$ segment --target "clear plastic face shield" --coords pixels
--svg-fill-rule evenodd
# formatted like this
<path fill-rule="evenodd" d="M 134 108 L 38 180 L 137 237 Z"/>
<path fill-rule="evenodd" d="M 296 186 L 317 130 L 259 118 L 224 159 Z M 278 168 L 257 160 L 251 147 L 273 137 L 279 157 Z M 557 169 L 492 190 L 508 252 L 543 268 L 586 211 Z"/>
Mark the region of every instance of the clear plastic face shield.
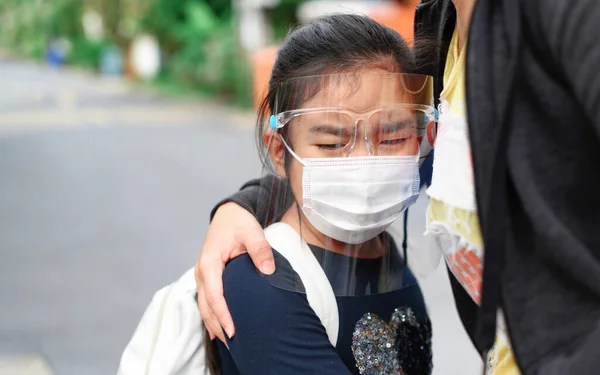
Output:
<path fill-rule="evenodd" d="M 395 155 L 401 151 L 405 154 L 414 152 L 404 147 L 407 143 L 394 145 L 391 138 L 402 130 L 410 130 L 416 134 L 420 164 L 431 153 L 436 134 L 436 113 L 433 100 L 433 77 L 424 75 L 387 73 L 389 74 L 346 74 L 314 76 L 295 79 L 279 87 L 274 104 L 280 107 L 271 114 L 268 126 L 272 129 L 279 130 L 284 128 L 287 123 L 310 123 L 327 121 L 338 124 L 338 130 L 342 130 L 346 133 L 334 133 L 333 136 L 345 137 L 347 142 L 334 150 L 329 146 L 332 152 L 326 157 L 358 155 L 361 151 L 355 148 L 364 146 L 370 156 L 380 156 Z M 375 98 L 370 101 L 378 105 L 363 111 L 358 111 L 350 106 L 370 97 Z M 300 104 L 301 100 L 316 95 L 306 103 Z M 358 138 L 363 138 L 364 144 L 356 142 Z M 414 146 L 415 142 L 412 138 L 409 146 Z M 390 138 L 381 142 L 379 137 Z M 317 93 L 321 89 L 330 91 Z M 372 82 L 362 82 L 369 78 Z M 336 81 L 341 87 L 336 88 Z M 293 125 L 297 129 L 301 125 Z M 355 108 L 367 107 L 363 105 Z"/>
<path fill-rule="evenodd" d="M 432 273 L 440 262 L 441 254 L 435 247 L 422 248 L 404 247 L 403 219 L 405 210 L 415 203 L 419 195 L 419 167 L 422 156 L 421 144 L 435 120 L 432 77 L 422 75 L 350 73 L 314 76 L 291 80 L 277 88 L 270 102 L 271 113 L 267 114 L 263 137 L 266 164 L 264 174 L 277 174 L 278 181 L 266 187 L 270 195 L 260 197 L 259 206 L 269 207 L 269 222 L 263 223 L 266 228 L 276 223 L 294 231 L 293 243 L 271 243 L 275 251 L 282 252 L 278 247 L 293 247 L 299 251 L 306 244 L 321 267 L 330 278 L 336 296 L 360 296 L 387 293 L 416 285 L 418 274 L 421 279 Z M 304 293 L 305 287 L 295 271 L 285 272 L 278 264 L 276 274 L 266 277 L 273 286 Z M 420 259 L 428 259 L 425 269 L 411 271 L 406 264 L 413 254 Z"/>

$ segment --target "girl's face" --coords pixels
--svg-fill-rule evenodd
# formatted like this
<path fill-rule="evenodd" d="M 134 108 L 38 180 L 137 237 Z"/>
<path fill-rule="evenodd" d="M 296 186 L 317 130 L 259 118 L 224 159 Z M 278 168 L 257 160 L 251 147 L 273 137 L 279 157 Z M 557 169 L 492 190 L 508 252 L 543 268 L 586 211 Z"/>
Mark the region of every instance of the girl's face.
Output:
<path fill-rule="evenodd" d="M 400 75 L 382 74 L 387 72 L 374 69 L 357 75 L 337 76 L 326 81 L 323 88 L 309 100 L 305 101 L 300 109 L 303 113 L 295 114 L 286 125 L 288 140 L 295 152 L 302 158 L 321 158 L 359 156 L 383 156 L 416 155 L 418 150 L 416 120 L 415 113 L 409 108 L 410 98 L 405 92 Z M 304 86 L 301 82 L 297 86 Z"/>
<path fill-rule="evenodd" d="M 416 113 L 409 108 L 411 95 L 407 95 L 399 75 L 392 75 L 387 71 L 379 69 L 371 69 L 360 73 L 346 76 L 341 75 L 326 81 L 318 93 L 304 103 L 285 125 L 286 140 L 293 150 L 301 159 L 310 158 L 329 158 L 371 156 L 416 156 L 419 152 Z M 288 154 L 289 166 L 285 168 L 285 153 L 289 153 L 285 148 L 279 136 L 271 136 L 270 155 L 280 175 L 288 178 L 296 201 L 302 207 L 302 164 Z M 302 82 L 296 82 L 299 91 L 307 85 Z M 294 87 L 289 87 L 290 92 L 295 93 Z M 305 219 L 303 225 L 311 226 Z"/>

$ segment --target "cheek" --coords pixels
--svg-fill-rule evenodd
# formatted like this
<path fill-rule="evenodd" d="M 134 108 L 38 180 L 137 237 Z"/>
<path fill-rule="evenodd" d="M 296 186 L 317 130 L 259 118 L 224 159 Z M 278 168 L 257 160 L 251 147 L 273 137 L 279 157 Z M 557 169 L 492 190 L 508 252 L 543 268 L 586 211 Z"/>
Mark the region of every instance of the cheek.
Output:
<path fill-rule="evenodd" d="M 320 157 L 316 151 L 317 149 L 314 145 L 314 140 L 308 134 L 305 127 L 302 123 L 294 123 L 295 127 L 290 127 L 290 131 L 287 139 L 289 144 L 297 155 L 302 158 Z"/>
<path fill-rule="evenodd" d="M 303 145 L 298 146 L 294 149 L 297 155 L 304 159 L 305 158 L 318 158 L 323 156 L 319 153 L 319 149 L 315 146 L 306 144 L 301 144 Z"/>
<path fill-rule="evenodd" d="M 417 155 L 419 152 L 420 146 L 420 142 L 418 137 L 412 137 L 410 141 L 407 154 L 410 155 Z"/>

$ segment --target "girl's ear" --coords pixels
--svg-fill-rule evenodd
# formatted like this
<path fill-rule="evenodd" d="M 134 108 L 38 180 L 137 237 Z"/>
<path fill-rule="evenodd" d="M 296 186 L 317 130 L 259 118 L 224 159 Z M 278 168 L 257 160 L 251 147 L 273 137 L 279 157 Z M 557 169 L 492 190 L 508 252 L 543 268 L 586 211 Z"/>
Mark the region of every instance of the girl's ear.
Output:
<path fill-rule="evenodd" d="M 277 172 L 281 177 L 286 178 L 285 167 L 285 156 L 286 150 L 279 133 L 277 131 L 270 129 L 264 132 L 263 140 L 264 144 L 268 150 L 269 156 L 272 162 L 275 167 Z"/>

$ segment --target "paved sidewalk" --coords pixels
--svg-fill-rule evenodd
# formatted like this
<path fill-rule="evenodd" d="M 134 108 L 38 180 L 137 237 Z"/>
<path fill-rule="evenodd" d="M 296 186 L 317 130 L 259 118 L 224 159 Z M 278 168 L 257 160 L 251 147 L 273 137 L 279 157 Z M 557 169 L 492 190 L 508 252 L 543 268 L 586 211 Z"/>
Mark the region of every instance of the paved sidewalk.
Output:
<path fill-rule="evenodd" d="M 14 60 L 0 56 L 0 80 L 2 84 L 0 100 L 0 135 L 9 133 L 45 130 L 79 128 L 117 125 L 122 126 L 176 125 L 205 123 L 224 124 L 243 129 L 251 129 L 254 125 L 254 111 L 233 108 L 203 100 L 177 97 L 166 98 L 148 89 L 144 89 L 120 79 L 99 77 L 88 73 L 71 70 L 58 70 L 42 65 Z"/>
<path fill-rule="evenodd" d="M 253 115 L 198 100 L 171 99 L 140 91 L 120 81 L 107 80 L 73 71 L 55 71 L 43 66 L 0 59 L 0 222 L 0 355 L 3 359 L 0 375 L 18 375 L 17 367 L 29 375 L 51 369 L 53 375 L 108 375 L 116 372 L 120 356 L 154 291 L 173 280 L 194 264 L 205 235 L 210 210 L 215 203 L 261 173 L 253 138 Z M 47 358 L 46 369 L 34 357 Z"/>

